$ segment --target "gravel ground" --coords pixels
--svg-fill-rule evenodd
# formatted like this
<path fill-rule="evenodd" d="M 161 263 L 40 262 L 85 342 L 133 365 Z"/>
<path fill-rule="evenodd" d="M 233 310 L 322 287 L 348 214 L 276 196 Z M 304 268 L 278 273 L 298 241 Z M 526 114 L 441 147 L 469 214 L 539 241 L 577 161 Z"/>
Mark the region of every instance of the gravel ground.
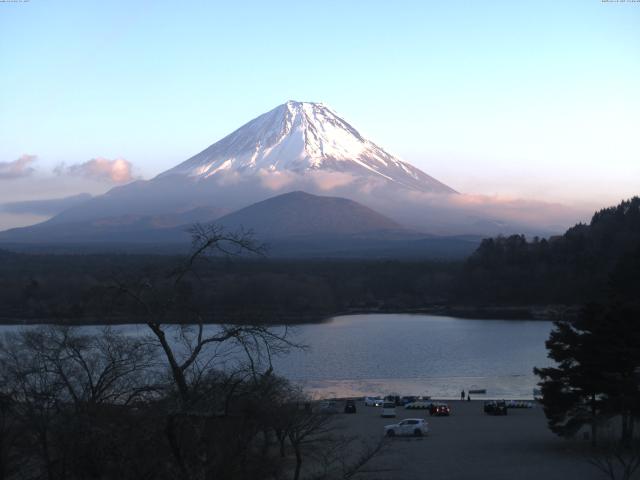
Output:
<path fill-rule="evenodd" d="M 368 465 L 369 471 L 360 475 L 360 479 L 403 479 L 457 480 L 480 479 L 530 480 L 604 479 L 603 475 L 587 462 L 586 451 L 589 443 L 583 440 L 570 441 L 559 438 L 548 430 L 542 408 L 536 405 L 533 409 L 509 409 L 508 416 L 492 416 L 482 413 L 482 401 L 448 401 L 453 413 L 450 417 L 430 417 L 428 411 L 397 409 L 397 419 L 380 418 L 380 408 L 366 407 L 359 401 L 356 415 L 339 414 L 337 421 L 347 434 L 359 436 L 367 441 L 375 441 L 384 435 L 383 426 L 408 418 L 425 418 L 429 424 L 431 434 L 422 438 L 390 438 L 386 449 Z"/>

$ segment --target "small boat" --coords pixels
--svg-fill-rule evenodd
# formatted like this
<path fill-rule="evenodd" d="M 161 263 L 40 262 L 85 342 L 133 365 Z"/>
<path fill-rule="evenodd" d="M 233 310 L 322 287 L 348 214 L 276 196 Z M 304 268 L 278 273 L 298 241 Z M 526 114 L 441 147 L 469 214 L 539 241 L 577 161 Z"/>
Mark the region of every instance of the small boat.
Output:
<path fill-rule="evenodd" d="M 476 389 L 472 390 L 469 390 L 468 393 L 471 394 L 486 394 L 486 389 Z"/>

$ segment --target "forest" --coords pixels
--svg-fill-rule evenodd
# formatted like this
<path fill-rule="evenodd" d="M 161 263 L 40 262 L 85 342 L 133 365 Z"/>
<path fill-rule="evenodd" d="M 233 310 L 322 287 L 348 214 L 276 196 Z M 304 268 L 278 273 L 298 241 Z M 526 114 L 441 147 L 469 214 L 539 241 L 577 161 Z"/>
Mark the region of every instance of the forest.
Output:
<path fill-rule="evenodd" d="M 207 314 L 203 321 L 211 323 L 301 323 L 320 320 L 336 314 L 362 312 L 434 312 L 473 316 L 497 316 L 502 308 L 511 317 L 531 317 L 530 307 L 558 306 L 573 307 L 590 300 L 604 299 L 608 294 L 610 275 L 618 265 L 637 262 L 640 257 L 640 198 L 635 197 L 616 206 L 596 212 L 589 224 L 576 224 L 563 235 L 546 239 L 528 239 L 521 235 L 485 239 L 471 256 L 463 261 L 367 259 L 270 259 L 267 252 L 258 248 L 241 256 L 220 253 L 201 258 L 194 267 L 195 275 L 181 285 L 182 296 Z M 0 323 L 126 323 L 140 321 L 140 313 L 122 293 L 118 285 L 145 282 L 161 282 L 185 261 L 184 257 L 164 255 L 102 254 L 83 255 L 61 254 L 28 254 L 0 250 Z M 189 316 L 176 310 L 172 322 L 189 323 Z"/>

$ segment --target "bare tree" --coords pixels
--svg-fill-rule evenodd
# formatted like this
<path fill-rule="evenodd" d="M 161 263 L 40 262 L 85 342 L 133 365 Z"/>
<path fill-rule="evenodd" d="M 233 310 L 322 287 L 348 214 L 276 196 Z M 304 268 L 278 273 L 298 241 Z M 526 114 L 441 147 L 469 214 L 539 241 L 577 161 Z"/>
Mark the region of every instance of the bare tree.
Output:
<path fill-rule="evenodd" d="M 636 439 L 627 444 L 617 441 L 600 442 L 599 446 L 592 448 L 591 452 L 588 454 L 587 461 L 592 465 L 599 470 L 611 480 L 628 480 L 632 479 L 636 471 L 640 470 L 640 440 Z"/>
<path fill-rule="evenodd" d="M 113 433 L 114 421 L 113 409 L 125 407 L 136 399 L 141 399 L 155 387 L 148 382 L 152 377 L 148 369 L 152 363 L 153 353 L 145 341 L 125 337 L 109 329 L 104 329 L 96 335 L 80 334 L 77 328 L 50 326 L 8 334 L 2 339 L 0 351 L 0 367 L 4 396 L 10 408 L 10 419 L 17 423 L 23 443 L 14 447 L 32 470 L 45 472 L 46 478 L 82 478 L 88 476 L 78 473 L 88 464 L 94 469 L 105 462 L 114 448 L 100 450 L 101 443 L 111 442 L 106 432 Z"/>
<path fill-rule="evenodd" d="M 127 405 L 145 393 L 154 389 L 150 367 L 154 366 L 155 356 L 154 348 L 143 338 L 135 338 L 127 337 L 109 327 L 103 328 L 96 334 L 80 333 L 78 328 L 58 325 L 32 331 L 23 331 L 16 340 L 28 351 L 39 352 L 49 371 L 57 377 L 63 388 L 65 394 L 63 399 L 72 403 L 79 409 L 98 404 L 110 404 Z"/>
<path fill-rule="evenodd" d="M 280 443 L 280 455 L 285 456 L 287 444 L 293 452 L 294 462 L 293 480 L 305 478 L 312 480 L 344 480 L 353 478 L 360 474 L 381 473 L 382 469 L 369 468 L 370 462 L 382 453 L 387 443 L 385 437 L 373 444 L 365 442 L 355 436 L 345 435 L 335 416 L 310 409 L 308 401 L 282 404 L 275 425 Z M 303 474 L 303 465 L 308 465 L 304 468 L 307 473 Z"/>
<path fill-rule="evenodd" d="M 8 384 L 0 377 L 0 480 L 4 480 L 9 478 L 18 471 L 22 464 L 20 457 L 16 451 L 16 444 L 21 431 L 17 421 L 17 407 L 12 386 Z"/>
<path fill-rule="evenodd" d="M 175 406 L 166 411 L 164 432 L 171 452 L 182 478 L 209 478 L 215 472 L 230 476 L 230 460 L 221 463 L 219 452 L 226 451 L 226 456 L 237 459 L 236 464 L 244 467 L 250 464 L 245 457 L 252 448 L 257 435 L 262 431 L 263 439 L 262 453 L 267 454 L 270 435 L 265 427 L 267 415 L 261 413 L 273 402 L 264 402 L 264 397 L 269 397 L 273 377 L 272 358 L 299 346 L 291 340 L 288 328 L 259 325 L 215 323 L 215 319 L 200 309 L 198 299 L 191 296 L 191 282 L 202 282 L 197 269 L 212 255 L 230 257 L 242 255 L 263 255 L 264 248 L 254 242 L 251 232 L 228 233 L 216 225 L 204 226 L 197 224 L 191 230 L 193 240 L 192 252 L 184 262 L 164 276 L 148 275 L 133 281 L 117 280 L 117 290 L 132 302 L 143 318 L 159 347 L 165 360 L 175 394 Z M 224 420 L 221 416 L 239 415 L 241 428 L 233 434 L 235 442 L 225 441 L 223 437 L 230 427 L 230 421 Z M 235 404 L 242 406 L 243 411 L 239 412 Z M 261 394 L 262 400 L 255 398 Z"/>
<path fill-rule="evenodd" d="M 199 311 L 192 300 L 185 297 L 185 285 L 188 278 L 198 279 L 196 266 L 209 255 L 239 256 L 244 254 L 262 255 L 265 248 L 253 241 L 252 232 L 227 233 L 221 226 L 196 224 L 190 231 L 192 235 L 192 252 L 182 265 L 172 271 L 163 279 L 143 278 L 132 285 L 122 281 L 117 282 L 118 290 L 131 299 L 142 311 L 146 324 L 157 340 L 165 357 L 180 400 L 180 410 L 188 409 L 193 388 L 204 371 L 218 366 L 216 361 L 232 358 L 235 350 L 242 352 L 254 376 L 271 368 L 271 360 L 274 355 L 282 354 L 297 346 L 291 341 L 287 327 L 276 329 L 261 325 L 218 324 L 214 327 L 206 328 L 205 323 L 215 323 L 207 315 Z M 171 327 L 177 325 L 176 341 L 172 342 L 169 337 Z"/>
<path fill-rule="evenodd" d="M 4 383 L 10 386 L 15 407 L 14 413 L 19 420 L 23 429 L 32 441 L 33 447 L 28 453 L 37 469 L 41 469 L 49 480 L 56 479 L 56 458 L 51 439 L 60 405 L 60 400 L 64 385 L 47 360 L 46 355 L 39 351 L 26 348 L 26 343 L 35 341 L 35 332 L 24 331 L 19 334 L 9 334 L 2 340 L 0 362 L 0 369 L 3 373 Z"/>
<path fill-rule="evenodd" d="M 316 447 L 321 443 L 330 444 L 332 440 L 331 435 L 333 431 L 332 421 L 333 417 L 327 414 L 310 411 L 303 409 L 297 408 L 290 412 L 288 424 L 285 427 L 286 435 L 294 453 L 295 459 L 295 470 L 293 476 L 293 480 L 299 480 L 301 473 L 305 447 L 312 445 Z"/>

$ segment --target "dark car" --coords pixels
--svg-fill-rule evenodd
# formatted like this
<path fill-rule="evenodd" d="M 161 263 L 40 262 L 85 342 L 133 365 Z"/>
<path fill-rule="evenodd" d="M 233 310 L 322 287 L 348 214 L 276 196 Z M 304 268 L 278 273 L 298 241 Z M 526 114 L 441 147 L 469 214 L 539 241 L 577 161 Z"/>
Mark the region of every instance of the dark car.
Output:
<path fill-rule="evenodd" d="M 451 412 L 450 408 L 447 404 L 441 403 L 432 403 L 429 409 L 430 415 L 433 416 L 450 416 Z"/>
<path fill-rule="evenodd" d="M 405 406 L 408 404 L 416 402 L 417 398 L 416 396 L 402 396 L 400 400 L 400 405 Z"/>
<path fill-rule="evenodd" d="M 484 404 L 484 413 L 492 415 L 507 415 L 507 406 L 505 401 L 486 401 Z"/>
<path fill-rule="evenodd" d="M 344 413 L 355 413 L 357 412 L 355 400 L 347 400 L 344 409 Z"/>
<path fill-rule="evenodd" d="M 393 403 L 396 405 L 394 406 L 401 406 L 401 400 L 400 396 L 396 395 L 386 395 L 388 396 L 384 397 L 384 402 Z"/>

